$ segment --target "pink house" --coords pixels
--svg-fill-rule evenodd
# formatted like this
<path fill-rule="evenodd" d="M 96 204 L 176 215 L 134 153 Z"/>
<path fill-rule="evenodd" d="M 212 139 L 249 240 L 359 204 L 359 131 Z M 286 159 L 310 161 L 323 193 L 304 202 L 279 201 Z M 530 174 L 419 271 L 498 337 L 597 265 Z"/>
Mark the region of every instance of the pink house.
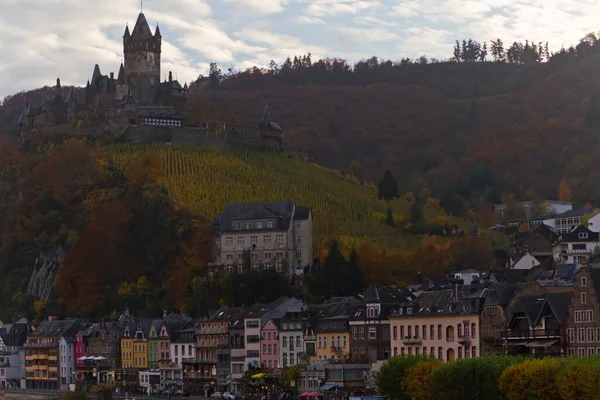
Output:
<path fill-rule="evenodd" d="M 274 369 L 279 369 L 279 319 L 270 319 L 263 327 L 261 333 L 261 342 L 260 361 L 263 368 Z"/>
<path fill-rule="evenodd" d="M 76 334 L 76 336 L 74 344 L 74 357 L 75 367 L 78 368 L 82 368 L 86 365 L 84 361 L 79 361 L 79 358 L 84 357 L 86 352 L 85 349 L 85 344 L 83 340 L 83 335 L 81 331 Z"/>

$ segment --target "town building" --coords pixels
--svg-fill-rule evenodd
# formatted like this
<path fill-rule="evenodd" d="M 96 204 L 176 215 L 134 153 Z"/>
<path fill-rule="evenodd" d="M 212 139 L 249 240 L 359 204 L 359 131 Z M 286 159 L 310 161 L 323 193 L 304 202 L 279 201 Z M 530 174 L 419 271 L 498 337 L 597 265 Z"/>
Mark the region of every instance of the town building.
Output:
<path fill-rule="evenodd" d="M 510 204 L 498 204 L 493 206 L 497 222 L 504 222 L 512 220 L 517 218 L 524 219 L 532 218 L 541 213 L 541 214 L 550 216 L 551 215 L 561 214 L 572 210 L 573 204 L 572 202 L 568 202 L 553 200 L 545 200 L 540 202 L 530 201 L 523 201 Z"/>
<path fill-rule="evenodd" d="M 280 367 L 284 365 L 284 354 L 285 356 L 285 365 L 293 365 L 302 364 L 306 361 L 307 353 L 307 348 L 311 342 L 313 347 L 312 355 L 315 355 L 314 348 L 315 339 L 314 334 L 308 336 L 306 330 L 307 322 L 303 310 L 296 312 L 289 312 L 284 315 L 279 324 L 279 338 L 278 343 L 279 349 L 277 365 Z"/>
<path fill-rule="evenodd" d="M 317 340 L 317 347 L 316 351 L 318 360 L 345 360 L 349 358 L 350 354 L 350 345 L 349 320 L 353 307 L 357 305 L 358 300 L 354 298 L 332 298 L 329 302 L 329 307 L 323 310 L 318 319 L 316 332 Z"/>
<path fill-rule="evenodd" d="M 458 285 L 455 285 L 453 290 L 443 290 L 423 293 L 414 300 L 402 304 L 397 311 L 389 316 L 392 331 L 391 348 L 391 355 L 429 355 L 445 362 L 453 361 L 457 359 L 478 357 L 480 353 L 479 308 L 478 299 L 464 299 L 459 295 Z"/>
<path fill-rule="evenodd" d="M 586 227 L 582 226 L 578 226 L 571 231 L 560 234 L 557 239 L 553 247 L 554 259 L 557 263 L 574 264 L 578 264 L 592 256 L 593 252 L 600 251 L 600 234 L 592 231 Z"/>
<path fill-rule="evenodd" d="M 380 360 L 387 360 L 390 356 L 390 322 L 388 318 L 390 311 L 399 309 L 399 304 L 382 304 L 376 285 L 372 282 L 369 286 L 366 298 L 363 304 L 354 307 L 349 317 L 350 341 L 351 350 L 350 355 L 351 360 L 364 363 L 374 363 Z"/>
<path fill-rule="evenodd" d="M 274 269 L 280 272 L 291 275 L 302 275 L 305 269 L 313 264 L 312 214 L 310 208 L 298 206 L 290 199 L 284 201 L 230 204 L 223 214 L 216 214 L 213 221 L 213 230 L 216 253 L 215 264 L 224 266 L 227 271 L 235 271 L 242 273 L 245 265 L 254 269 L 267 270 Z"/>
<path fill-rule="evenodd" d="M 260 345 L 261 349 L 260 358 L 260 363 L 263 368 L 267 368 L 270 370 L 279 368 L 279 352 L 280 348 L 279 344 L 280 324 L 280 320 L 276 318 L 272 319 L 269 319 L 261 329 L 261 334 Z M 301 338 L 300 334 L 297 338 Z M 286 339 L 286 345 L 287 343 L 287 337 Z"/>
<path fill-rule="evenodd" d="M 525 283 L 494 283 L 489 285 L 484 301 L 480 319 L 481 350 L 480 352 L 481 356 L 499 355 L 505 353 L 504 341 L 501 336 L 505 329 L 506 317 L 506 311 L 509 303 L 524 284 Z"/>

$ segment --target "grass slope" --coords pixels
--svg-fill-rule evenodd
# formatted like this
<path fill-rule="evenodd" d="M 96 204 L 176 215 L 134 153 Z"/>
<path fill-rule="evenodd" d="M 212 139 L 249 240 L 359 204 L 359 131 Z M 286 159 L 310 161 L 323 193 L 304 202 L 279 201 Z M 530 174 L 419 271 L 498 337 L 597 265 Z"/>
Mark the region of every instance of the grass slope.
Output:
<path fill-rule="evenodd" d="M 373 184 L 361 184 L 354 176 L 345 176 L 337 171 L 327 169 L 305 161 L 278 154 L 256 152 L 245 150 L 223 150 L 159 144 L 136 145 L 130 144 L 117 144 L 107 146 L 109 154 L 120 168 L 126 167 L 138 154 L 147 153 L 155 154 L 160 158 L 164 172 L 162 181 L 177 204 L 207 219 L 212 219 L 214 214 L 223 212 L 228 203 L 260 201 L 276 201 L 292 197 L 298 204 L 312 207 L 315 220 L 316 246 L 324 246 L 329 238 L 338 236 L 347 246 L 354 246 L 367 239 L 389 250 L 396 251 L 406 251 L 418 244 L 421 239 L 384 225 L 387 204 L 377 199 L 377 191 Z M 391 204 L 396 218 L 403 218 L 409 211 L 409 202 L 397 200 Z"/>

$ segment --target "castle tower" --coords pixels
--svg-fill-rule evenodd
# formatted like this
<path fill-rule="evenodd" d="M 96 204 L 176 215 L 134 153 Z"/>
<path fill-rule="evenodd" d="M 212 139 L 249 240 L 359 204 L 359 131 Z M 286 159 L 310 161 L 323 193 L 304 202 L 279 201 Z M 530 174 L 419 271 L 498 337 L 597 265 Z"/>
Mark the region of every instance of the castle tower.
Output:
<path fill-rule="evenodd" d="M 124 66 L 125 78 L 128 83 L 143 76 L 147 76 L 150 85 L 155 85 L 160 83 L 160 60 L 162 37 L 158 25 L 153 35 L 144 14 L 140 12 L 133 30 L 130 34 L 129 27 L 126 28 L 123 38 L 123 50 L 125 61 Z"/>

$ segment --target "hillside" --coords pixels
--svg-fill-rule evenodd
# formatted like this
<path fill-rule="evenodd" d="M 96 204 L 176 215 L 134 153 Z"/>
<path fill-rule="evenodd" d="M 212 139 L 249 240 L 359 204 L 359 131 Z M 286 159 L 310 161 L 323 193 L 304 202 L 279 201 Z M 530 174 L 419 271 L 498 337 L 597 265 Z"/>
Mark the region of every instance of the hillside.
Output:
<path fill-rule="evenodd" d="M 173 199 L 178 205 L 207 220 L 212 220 L 213 215 L 224 211 L 228 203 L 260 201 L 273 201 L 292 197 L 298 204 L 312 207 L 315 219 L 316 249 L 323 250 L 327 248 L 329 240 L 336 238 L 349 247 L 360 245 L 363 241 L 368 240 L 393 252 L 409 252 L 420 244 L 421 238 L 384 225 L 388 203 L 377 199 L 377 190 L 372 182 L 360 182 L 356 177 L 327 169 L 315 164 L 283 155 L 245 151 L 224 151 L 215 149 L 169 146 L 163 144 L 139 145 L 118 144 L 108 146 L 108 153 L 118 167 L 124 169 L 140 154 L 152 154 L 159 157 L 163 170 L 163 175 L 159 180 L 167 189 Z M 391 203 L 395 221 L 408 220 L 410 203 L 404 200 L 395 200 Z M 432 220 L 443 214 L 442 210 L 428 210 L 425 219 Z M 452 219 L 463 230 L 469 228 L 463 221 Z"/>

